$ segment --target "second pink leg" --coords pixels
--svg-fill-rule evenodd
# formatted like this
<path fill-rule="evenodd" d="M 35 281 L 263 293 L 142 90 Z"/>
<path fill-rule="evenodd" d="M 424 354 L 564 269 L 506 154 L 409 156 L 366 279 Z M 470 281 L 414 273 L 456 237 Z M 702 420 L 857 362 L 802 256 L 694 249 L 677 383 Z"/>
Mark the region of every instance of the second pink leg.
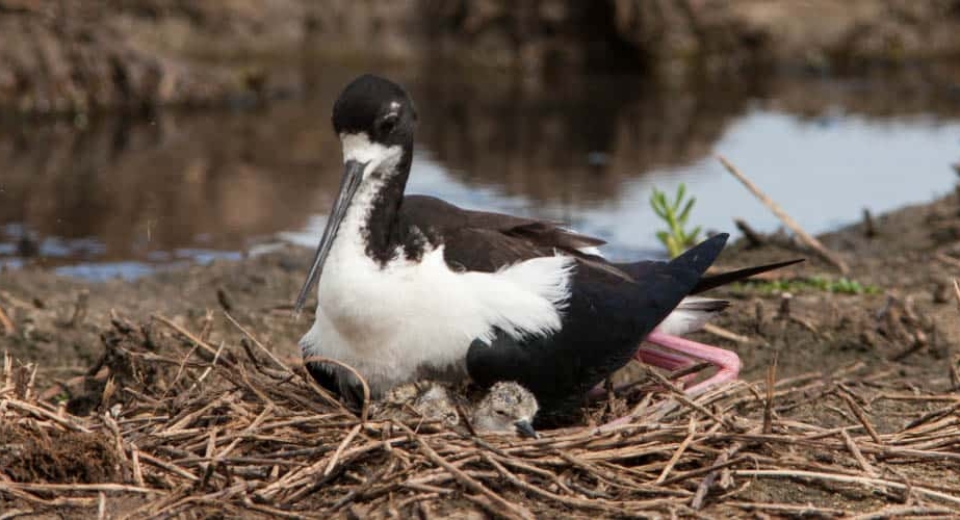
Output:
<path fill-rule="evenodd" d="M 712 377 L 686 390 L 687 394 L 694 395 L 702 393 L 709 388 L 725 382 L 732 381 L 738 377 L 742 364 L 736 353 L 717 347 L 696 342 L 684 338 L 663 333 L 656 330 L 647 336 L 646 341 L 678 353 L 680 355 L 668 355 L 672 360 L 680 356 L 685 356 L 706 361 L 716 366 L 718 370 Z M 692 361 L 688 360 L 688 366 Z"/>
<path fill-rule="evenodd" d="M 675 371 L 690 367 L 696 364 L 696 360 L 684 355 L 674 353 L 656 349 L 641 344 L 633 358 L 645 364 L 661 368 L 670 371 Z M 685 386 L 688 381 L 694 378 L 696 373 L 681 376 L 677 381 L 681 386 Z"/>

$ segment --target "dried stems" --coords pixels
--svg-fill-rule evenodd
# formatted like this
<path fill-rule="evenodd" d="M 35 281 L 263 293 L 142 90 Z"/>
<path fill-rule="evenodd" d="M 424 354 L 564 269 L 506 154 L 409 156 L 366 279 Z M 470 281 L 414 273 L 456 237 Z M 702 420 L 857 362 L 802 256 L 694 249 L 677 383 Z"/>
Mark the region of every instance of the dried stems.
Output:
<path fill-rule="evenodd" d="M 958 305 L 958 309 L 960 309 L 960 280 L 956 279 L 953 280 L 954 293 L 957 300 Z"/>
<path fill-rule="evenodd" d="M 904 393 L 892 378 L 875 378 L 865 387 L 863 365 L 840 368 L 825 378 L 815 373 L 777 380 L 773 369 L 759 385 L 737 383 L 693 398 L 668 389 L 624 404 L 635 412 L 632 421 L 604 428 L 576 426 L 544 432 L 541 439 L 521 441 L 513 437 L 481 437 L 426 422 L 356 416 L 334 400 L 323 399 L 308 376 L 284 363 L 235 320 L 237 328 L 273 360 L 267 368 L 228 339 L 216 347 L 172 320 L 157 316 L 168 328 L 152 333 L 152 349 L 138 328 L 122 326 L 106 333 L 108 379 L 116 385 L 90 416 L 75 417 L 40 399 L 29 383 L 31 370 L 6 359 L 0 390 L 0 431 L 54 432 L 80 439 L 95 438 L 114 452 L 118 472 L 103 482 L 72 483 L 23 478 L 0 448 L 0 501 L 7 509 L 33 513 L 68 507 L 71 516 L 92 516 L 124 507 L 128 518 L 225 515 L 300 518 L 411 516 L 431 513 L 457 517 L 471 510 L 511 519 L 563 516 L 734 516 L 749 511 L 782 516 L 862 514 L 871 519 L 896 512 L 919 514 L 955 514 L 960 512 L 960 483 L 930 476 L 955 474 L 960 466 L 960 422 L 955 415 L 960 399 L 954 393 Z M 844 409 L 845 423 L 828 427 L 790 412 L 805 403 Z M 802 489 L 823 484 L 844 489 L 830 508 L 809 505 Z M 895 428 L 870 412 L 889 405 L 912 412 Z M 764 486 L 797 488 L 791 493 L 747 493 Z M 783 502 L 758 500 L 757 496 L 786 497 Z M 899 503 L 904 493 L 916 498 L 911 504 Z"/>
<path fill-rule="evenodd" d="M 0 333 L 7 335 L 15 334 L 17 329 L 10 317 L 7 314 L 0 304 Z"/>

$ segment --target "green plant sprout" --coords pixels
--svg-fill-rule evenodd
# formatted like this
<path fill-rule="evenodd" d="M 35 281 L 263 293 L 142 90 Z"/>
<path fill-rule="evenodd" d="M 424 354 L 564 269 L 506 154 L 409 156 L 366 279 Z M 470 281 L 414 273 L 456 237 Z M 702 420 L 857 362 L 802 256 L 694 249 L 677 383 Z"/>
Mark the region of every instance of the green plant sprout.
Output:
<path fill-rule="evenodd" d="M 692 196 L 686 200 L 686 185 L 682 182 L 678 187 L 673 202 L 668 201 L 666 194 L 654 187 L 650 200 L 651 207 L 657 215 L 667 226 L 667 230 L 658 231 L 656 235 L 666 248 L 670 257 L 674 259 L 696 243 L 702 227 L 698 226 L 689 231 L 687 229 L 687 223 L 691 210 L 695 204 L 696 198 Z"/>
<path fill-rule="evenodd" d="M 875 285 L 865 284 L 846 278 L 841 278 L 834 280 L 818 276 L 808 278 L 785 280 L 759 281 L 747 281 L 732 285 L 736 289 L 743 289 L 751 287 L 762 293 L 789 292 L 799 292 L 805 290 L 814 290 L 837 294 L 878 294 L 882 292 L 881 288 Z"/>

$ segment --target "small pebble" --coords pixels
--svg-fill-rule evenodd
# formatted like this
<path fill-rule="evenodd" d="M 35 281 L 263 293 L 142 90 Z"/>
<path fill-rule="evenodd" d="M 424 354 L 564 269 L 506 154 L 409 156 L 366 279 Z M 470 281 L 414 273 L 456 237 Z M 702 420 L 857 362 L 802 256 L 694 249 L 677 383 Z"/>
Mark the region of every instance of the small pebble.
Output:
<path fill-rule="evenodd" d="M 943 282 L 937 282 L 933 291 L 933 302 L 937 304 L 946 304 L 949 300 L 949 288 L 947 284 Z"/>

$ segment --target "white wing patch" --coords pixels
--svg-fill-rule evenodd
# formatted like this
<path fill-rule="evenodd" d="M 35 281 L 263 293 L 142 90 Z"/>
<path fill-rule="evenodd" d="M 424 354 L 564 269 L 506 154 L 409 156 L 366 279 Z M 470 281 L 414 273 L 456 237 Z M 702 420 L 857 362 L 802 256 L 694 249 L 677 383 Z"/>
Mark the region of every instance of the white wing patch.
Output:
<path fill-rule="evenodd" d="M 544 335 L 561 328 L 560 310 L 565 307 L 570 295 L 570 279 L 575 263 L 574 258 L 563 256 L 536 258 L 509 266 L 493 274 L 481 273 L 463 273 L 486 314 L 487 321 L 512 336 L 519 337 L 524 334 Z M 481 337 L 489 341 L 494 338 L 492 327 Z"/>
<path fill-rule="evenodd" d="M 659 331 L 671 335 L 680 336 L 699 331 L 712 318 L 718 314 L 728 306 L 729 302 L 717 299 L 694 296 L 688 296 L 656 327 Z"/>

